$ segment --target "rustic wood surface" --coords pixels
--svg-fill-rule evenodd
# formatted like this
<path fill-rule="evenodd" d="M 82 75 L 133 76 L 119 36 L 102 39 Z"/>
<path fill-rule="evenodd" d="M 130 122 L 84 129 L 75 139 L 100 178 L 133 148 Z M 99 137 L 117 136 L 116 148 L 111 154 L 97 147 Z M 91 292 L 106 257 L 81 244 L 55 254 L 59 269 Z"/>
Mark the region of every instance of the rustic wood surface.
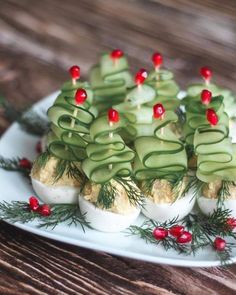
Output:
<path fill-rule="evenodd" d="M 95 62 L 102 51 L 118 47 L 122 48 L 130 58 L 132 69 L 136 70 L 141 66 L 150 67 L 150 54 L 156 49 L 165 55 L 165 64 L 175 72 L 176 78 L 183 88 L 189 83 L 197 79 L 199 67 L 208 64 L 214 71 L 215 81 L 236 91 L 235 51 L 236 39 L 236 0 L 198 0 L 194 1 L 180 0 L 127 1 L 103 0 L 90 1 L 62 0 L 0 0 L 0 92 L 20 109 L 35 102 L 47 94 L 59 88 L 68 75 L 66 71 L 70 65 L 77 63 L 82 67 L 82 72 L 85 79 L 91 65 Z M 236 294 L 236 264 L 226 268 L 194 269 L 165 266 L 142 262 L 114 256 L 56 242 L 27 233 L 1 222 L 0 233 L 0 294 L 158 294 L 220 294 L 225 295 Z M 0 132 L 6 129 L 9 123 L 1 115 L 0 120 Z"/>

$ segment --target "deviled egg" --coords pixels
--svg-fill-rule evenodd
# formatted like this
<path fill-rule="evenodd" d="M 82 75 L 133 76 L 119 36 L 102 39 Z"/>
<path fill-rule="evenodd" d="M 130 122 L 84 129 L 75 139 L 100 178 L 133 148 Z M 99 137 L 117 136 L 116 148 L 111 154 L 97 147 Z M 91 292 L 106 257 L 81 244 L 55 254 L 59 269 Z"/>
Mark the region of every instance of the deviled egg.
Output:
<path fill-rule="evenodd" d="M 190 213 L 195 203 L 195 199 L 190 191 L 183 196 L 182 195 L 188 181 L 184 178 L 180 185 L 177 196 L 175 191 L 173 191 L 172 186 L 170 182 L 164 179 L 156 179 L 153 183 L 151 189 L 147 192 L 146 188 L 146 183 L 142 181 L 141 188 L 146 196 L 146 198 L 142 210 L 142 212 L 145 216 L 158 222 L 164 222 L 171 219 L 176 218 L 180 220 Z"/>
<path fill-rule="evenodd" d="M 212 182 L 205 185 L 202 191 L 202 196 L 200 196 L 197 200 L 198 205 L 200 209 L 205 215 L 209 215 L 211 214 L 217 209 L 218 205 L 218 200 L 220 191 L 222 188 L 223 183 L 219 179 L 219 181 Z M 233 183 L 228 185 L 227 194 L 228 195 L 223 202 L 223 209 L 228 209 L 232 211 L 232 216 L 236 216 L 236 182 L 234 185 Z"/>
<path fill-rule="evenodd" d="M 59 179 L 55 181 L 56 175 L 56 170 L 57 164 L 59 160 L 51 155 L 45 166 L 41 167 L 35 162 L 32 168 L 31 173 L 32 186 L 38 197 L 44 202 L 50 204 L 67 203 L 65 204 L 73 203 L 77 203 L 77 198 L 81 185 L 81 180 L 70 177 L 65 171 Z"/>
<path fill-rule="evenodd" d="M 115 195 L 114 200 L 109 208 L 105 208 L 99 201 L 99 197 L 101 190 L 102 185 L 94 183 L 87 182 L 81 194 L 79 194 L 79 203 L 80 209 L 82 214 L 85 214 L 85 219 L 89 222 L 91 227 L 100 231 L 105 232 L 118 232 L 123 230 L 128 227 L 133 223 L 140 213 L 140 209 L 136 206 L 130 203 L 127 193 L 125 189 L 121 184 L 114 180 L 109 181 L 115 190 Z M 138 192 L 140 190 L 133 184 Z"/>

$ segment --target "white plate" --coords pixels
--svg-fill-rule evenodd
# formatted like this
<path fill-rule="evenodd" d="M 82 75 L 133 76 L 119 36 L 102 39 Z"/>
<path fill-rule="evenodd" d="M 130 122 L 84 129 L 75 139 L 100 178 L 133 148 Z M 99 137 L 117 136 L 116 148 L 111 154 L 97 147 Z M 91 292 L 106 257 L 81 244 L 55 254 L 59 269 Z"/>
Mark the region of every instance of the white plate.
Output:
<path fill-rule="evenodd" d="M 102 233 L 88 228 L 84 234 L 80 227 L 73 226 L 69 227 L 61 224 L 53 230 L 37 229 L 37 223 L 34 222 L 26 224 L 15 223 L 14 225 L 22 229 L 48 238 L 91 249 L 105 252 L 130 258 L 138 259 L 155 263 L 180 266 L 197 267 L 207 267 L 220 265 L 220 261 L 216 257 L 215 253 L 210 249 L 201 250 L 194 256 L 188 256 L 180 255 L 171 250 L 167 252 L 160 246 L 147 244 L 138 237 L 129 236 L 125 233 Z M 22 131 L 17 123 L 14 123 L 6 132 L 2 137 L 0 141 L 0 155 L 8 157 L 18 156 L 22 157 L 26 157 L 32 160 L 35 158 L 35 145 L 39 138 L 29 135 Z M 15 200 L 22 201 L 27 201 L 30 195 L 34 194 L 30 183 L 22 176 L 18 173 L 5 171 L 0 169 L 0 201 L 11 201 Z M 35 105 L 33 108 L 44 112 L 52 103 L 58 93 L 54 93 Z M 232 262 L 236 262 L 236 250 L 234 247 Z M 139 224 L 145 219 L 141 215 L 136 223 Z"/>

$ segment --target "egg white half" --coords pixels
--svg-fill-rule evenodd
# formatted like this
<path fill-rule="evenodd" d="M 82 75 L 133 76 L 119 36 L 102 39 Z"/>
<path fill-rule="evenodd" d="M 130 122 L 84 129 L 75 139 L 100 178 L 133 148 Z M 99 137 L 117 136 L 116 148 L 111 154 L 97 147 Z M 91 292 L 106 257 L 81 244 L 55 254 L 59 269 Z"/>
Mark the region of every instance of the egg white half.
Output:
<path fill-rule="evenodd" d="M 89 222 L 91 227 L 97 230 L 104 232 L 118 232 L 123 230 L 130 226 L 135 220 L 138 216 L 140 212 L 140 209 L 135 209 L 132 213 L 124 215 L 122 214 L 115 213 L 105 210 L 99 208 L 90 202 L 84 199 L 83 196 L 79 195 L 79 204 L 80 210 L 82 214 L 87 214 L 85 215 L 86 221 L 88 221 Z"/>
<path fill-rule="evenodd" d="M 186 215 L 190 213 L 193 208 L 196 199 L 190 191 L 189 193 L 172 203 L 154 203 L 150 198 L 146 198 L 145 200 L 145 204 L 143 205 L 142 212 L 145 216 L 158 222 L 164 222 L 171 219 L 176 218 L 179 220 L 183 219 Z"/>
<path fill-rule="evenodd" d="M 37 195 L 44 203 L 51 204 L 63 204 L 61 203 L 68 204 L 72 204 L 77 203 L 77 197 L 79 192 L 79 188 L 78 187 L 66 186 L 58 186 L 46 185 L 39 181 L 33 178 L 31 178 L 33 188 Z"/>
<path fill-rule="evenodd" d="M 215 199 L 210 199 L 202 196 L 197 199 L 197 201 L 198 205 L 203 214 L 207 215 L 211 215 L 217 208 L 217 200 Z M 225 200 L 224 203 L 223 209 L 228 209 L 232 211 L 232 216 L 235 217 L 236 217 L 236 200 L 234 199 L 227 199 L 229 200 Z"/>

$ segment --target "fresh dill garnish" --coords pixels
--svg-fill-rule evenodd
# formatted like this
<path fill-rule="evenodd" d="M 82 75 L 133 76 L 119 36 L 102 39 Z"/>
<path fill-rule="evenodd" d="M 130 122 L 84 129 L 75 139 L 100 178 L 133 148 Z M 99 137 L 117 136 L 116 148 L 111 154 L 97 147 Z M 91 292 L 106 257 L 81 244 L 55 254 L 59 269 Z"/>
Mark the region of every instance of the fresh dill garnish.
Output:
<path fill-rule="evenodd" d="M 44 168 L 46 164 L 50 157 L 50 153 L 47 149 L 46 151 L 40 154 L 35 161 L 35 165 L 36 165 L 40 168 Z"/>
<path fill-rule="evenodd" d="M 83 181 L 85 176 L 84 175 L 81 170 L 78 164 L 78 162 L 71 161 L 59 159 L 56 165 L 54 177 L 54 182 L 56 182 L 65 174 L 69 177 L 75 179 L 79 181 Z"/>
<path fill-rule="evenodd" d="M 23 223 L 27 223 L 35 220 L 38 222 L 37 227 L 44 228 L 49 228 L 53 229 L 62 222 L 69 226 L 74 225 L 80 225 L 83 231 L 85 232 L 85 226 L 90 227 L 88 222 L 85 219 L 85 214 L 81 214 L 81 213 L 77 204 L 54 204 L 50 206 L 51 210 L 51 214 L 48 216 L 42 216 L 39 212 L 35 212 L 31 211 L 27 202 L 17 201 L 9 202 L 0 202 L 0 219 L 12 222 L 13 223 L 18 222 Z"/>
<path fill-rule="evenodd" d="M 219 190 L 217 194 L 217 207 L 222 207 L 224 205 L 224 201 L 229 197 L 230 197 L 230 192 L 229 187 L 233 185 L 234 186 L 236 185 L 235 182 L 231 181 L 228 181 L 222 180 L 221 188 Z"/>
<path fill-rule="evenodd" d="M 113 185 L 112 184 L 110 180 L 109 182 L 108 182 L 101 184 L 101 187 L 99 191 L 96 203 L 96 205 L 100 205 L 102 208 L 107 209 L 111 208 L 114 202 L 115 198 L 118 193 L 118 192 L 117 188 Z"/>

